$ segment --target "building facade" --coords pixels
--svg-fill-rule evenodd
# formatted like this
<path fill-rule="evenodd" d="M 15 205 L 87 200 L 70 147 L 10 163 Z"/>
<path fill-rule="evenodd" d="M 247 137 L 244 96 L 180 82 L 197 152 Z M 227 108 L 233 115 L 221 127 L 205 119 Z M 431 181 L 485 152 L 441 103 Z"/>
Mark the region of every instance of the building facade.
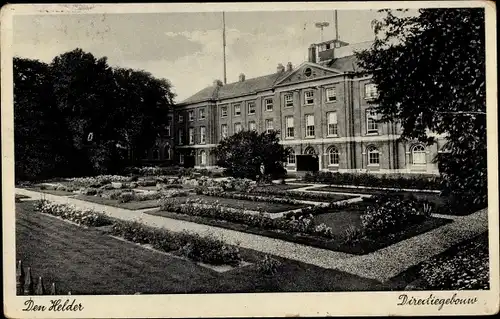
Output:
<path fill-rule="evenodd" d="M 186 156 L 195 156 L 195 167 L 215 167 L 215 159 L 211 153 L 221 139 L 242 130 L 255 130 L 260 131 L 279 130 L 282 145 L 292 150 L 286 164 L 287 170 L 295 170 L 296 154 L 314 154 L 318 156 L 320 169 L 341 172 L 408 173 L 438 174 L 437 165 L 432 161 L 444 143 L 444 139 L 438 136 L 436 144 L 429 146 L 415 142 L 403 142 L 398 140 L 402 129 L 395 123 L 380 123 L 370 101 L 377 97 L 377 88 L 371 81 L 371 76 L 358 67 L 352 51 L 357 48 L 337 39 L 309 46 L 309 60 L 296 67 L 279 64 L 273 73 L 248 80 L 242 73 L 238 82 L 223 85 L 221 81 L 214 81 L 213 85 L 202 90 L 175 106 L 172 114 L 171 131 L 174 147 L 170 158 L 174 162 L 182 165 Z"/>

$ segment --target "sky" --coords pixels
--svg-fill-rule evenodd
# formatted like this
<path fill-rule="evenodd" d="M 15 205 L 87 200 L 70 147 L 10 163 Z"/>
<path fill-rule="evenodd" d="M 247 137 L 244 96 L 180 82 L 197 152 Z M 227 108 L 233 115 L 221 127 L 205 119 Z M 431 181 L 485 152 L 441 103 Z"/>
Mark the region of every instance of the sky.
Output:
<path fill-rule="evenodd" d="M 160 78 L 169 79 L 177 96 L 174 101 L 179 102 L 212 84 L 215 79 L 223 80 L 222 25 L 222 12 L 178 13 L 68 14 L 15 16 L 13 23 L 13 42 L 14 55 L 49 62 L 58 55 L 76 48 L 81 48 L 99 58 L 106 56 L 110 65 L 145 70 Z M 276 72 L 277 63 L 285 65 L 289 62 L 296 66 L 307 60 L 307 49 L 311 43 L 321 42 L 320 30 L 313 24 L 325 21 L 331 24 L 323 30 L 323 40 L 333 39 L 335 34 L 334 23 L 334 11 L 324 11 L 293 11 L 225 12 L 226 30 L 227 83 L 236 82 L 240 73 L 244 73 L 247 79 Z M 364 10 L 354 11 L 338 10 L 339 38 L 349 44 L 374 40 L 371 21 L 382 16 L 374 10 Z"/>

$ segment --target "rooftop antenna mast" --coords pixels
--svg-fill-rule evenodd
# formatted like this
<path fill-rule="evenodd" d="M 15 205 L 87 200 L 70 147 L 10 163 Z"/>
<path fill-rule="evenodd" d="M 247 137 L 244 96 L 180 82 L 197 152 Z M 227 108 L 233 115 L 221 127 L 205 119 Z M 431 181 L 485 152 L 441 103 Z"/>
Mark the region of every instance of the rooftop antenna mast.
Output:
<path fill-rule="evenodd" d="M 315 25 L 317 28 L 320 28 L 320 42 L 323 42 L 323 30 L 324 28 L 329 26 L 329 23 L 327 22 L 319 22 L 315 23 Z"/>
<path fill-rule="evenodd" d="M 227 84 L 226 69 L 226 39 L 225 20 L 225 12 L 222 12 L 223 31 L 223 62 L 224 84 Z"/>

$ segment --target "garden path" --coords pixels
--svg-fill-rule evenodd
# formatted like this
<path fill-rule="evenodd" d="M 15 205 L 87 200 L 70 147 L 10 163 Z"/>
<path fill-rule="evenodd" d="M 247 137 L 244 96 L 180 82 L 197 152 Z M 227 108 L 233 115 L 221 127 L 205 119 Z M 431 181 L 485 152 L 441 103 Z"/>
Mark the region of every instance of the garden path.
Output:
<path fill-rule="evenodd" d="M 203 235 L 211 234 L 219 237 L 227 243 L 254 250 L 330 269 L 336 269 L 360 276 L 385 282 L 412 266 L 424 261 L 456 244 L 472 238 L 488 230 L 488 218 L 487 208 L 467 216 L 453 217 L 453 222 L 417 236 L 408 239 L 366 255 L 359 256 L 302 245 L 262 236 L 179 220 L 145 214 L 146 210 L 133 211 L 84 201 L 73 198 L 48 194 L 16 188 L 16 193 L 36 199 L 43 198 L 58 203 L 70 204 L 82 209 L 91 209 L 104 212 L 109 216 L 124 220 L 136 220 L 150 226 L 165 228 L 174 231 L 180 231 L 185 230 Z"/>

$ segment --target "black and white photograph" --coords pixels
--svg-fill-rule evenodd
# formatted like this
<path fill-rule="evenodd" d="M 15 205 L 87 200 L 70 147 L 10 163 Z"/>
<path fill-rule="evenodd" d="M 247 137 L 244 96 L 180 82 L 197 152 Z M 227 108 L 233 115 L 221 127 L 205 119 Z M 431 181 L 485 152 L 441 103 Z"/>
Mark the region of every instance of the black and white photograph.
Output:
<path fill-rule="evenodd" d="M 238 317 L 356 315 L 436 315 L 493 314 L 499 311 L 499 244 L 497 137 L 496 30 L 495 2 L 395 2 L 129 4 L 5 5 L 1 12 L 3 276 L 5 317 L 14 318 Z"/>

